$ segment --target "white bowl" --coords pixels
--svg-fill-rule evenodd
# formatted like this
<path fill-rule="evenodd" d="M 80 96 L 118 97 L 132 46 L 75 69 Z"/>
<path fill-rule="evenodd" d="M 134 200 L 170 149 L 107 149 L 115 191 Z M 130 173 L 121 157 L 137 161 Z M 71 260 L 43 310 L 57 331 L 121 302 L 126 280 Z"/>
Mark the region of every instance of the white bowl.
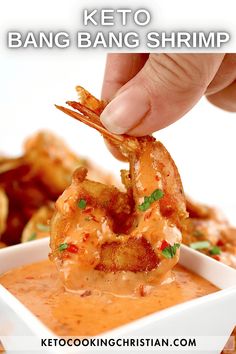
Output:
<path fill-rule="evenodd" d="M 221 289 L 220 291 L 172 307 L 147 316 L 105 333 L 103 336 L 121 337 L 125 336 L 144 337 L 173 336 L 212 336 L 221 338 L 218 342 L 218 350 L 213 353 L 220 353 L 226 341 L 226 337 L 229 337 L 236 323 L 236 270 L 225 265 L 187 247 L 182 245 L 181 249 L 180 264 L 203 277 Z M 8 291 L 4 287 L 0 285 L 0 338 L 7 350 L 11 345 L 11 339 L 15 336 L 36 336 L 42 338 L 56 336 L 48 328 Z M 0 250 L 0 274 L 20 266 L 46 259 L 49 251 L 48 238 L 10 247 Z M 212 350 L 203 352 L 205 353 L 212 354 Z M 190 349 L 186 352 L 190 353 Z M 83 350 L 78 352 L 83 353 Z"/>

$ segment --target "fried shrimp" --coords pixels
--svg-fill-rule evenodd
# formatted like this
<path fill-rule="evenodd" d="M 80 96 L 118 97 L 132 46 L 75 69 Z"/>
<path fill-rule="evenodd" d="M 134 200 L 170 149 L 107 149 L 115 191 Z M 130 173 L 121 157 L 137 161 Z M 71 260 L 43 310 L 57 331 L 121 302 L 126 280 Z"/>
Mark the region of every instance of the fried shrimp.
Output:
<path fill-rule="evenodd" d="M 55 201 L 70 183 L 73 172 L 77 167 L 85 167 L 88 169 L 90 178 L 110 184 L 112 180 L 111 175 L 102 170 L 89 161 L 74 154 L 63 141 L 62 139 L 47 131 L 40 131 L 28 138 L 24 145 L 23 155 L 19 157 L 15 158 L 0 157 L 0 187 L 5 193 L 9 201 L 8 216 L 2 238 L 7 244 L 14 244 L 20 242 L 22 232 L 25 226 L 34 214 L 42 207 L 48 205 L 49 202 Z M 5 208 L 0 211 L 3 215 Z M 27 237 L 31 236 L 26 232 Z M 28 231 L 32 227 L 27 227 Z"/>
<path fill-rule="evenodd" d="M 210 207 L 196 202 L 187 197 L 186 202 L 187 210 L 189 213 L 189 218 L 185 221 L 185 226 L 182 231 L 183 237 L 183 243 L 228 265 L 232 267 L 236 268 L 236 229 L 230 226 L 230 224 L 223 214 L 216 208 Z"/>
<path fill-rule="evenodd" d="M 39 178 L 41 182 L 48 190 L 51 196 L 51 199 L 57 198 L 71 182 L 71 177 L 74 170 L 79 167 L 85 167 L 88 169 L 90 178 L 108 183 L 112 180 L 110 175 L 87 160 L 78 156 L 70 150 L 63 140 L 50 132 L 46 131 L 41 131 L 34 135 L 25 142 L 24 148 L 25 152 L 24 157 L 27 162 L 31 167 L 31 175 Z M 98 171 L 100 171 L 100 176 L 98 176 Z"/>
<path fill-rule="evenodd" d="M 31 166 L 30 172 L 32 176 L 37 176 L 45 187 L 51 193 L 51 200 L 58 196 L 68 185 L 71 181 L 71 176 L 72 172 L 76 167 L 85 165 L 84 164 L 83 160 L 78 158 L 75 154 L 71 152 L 62 140 L 51 133 L 46 131 L 42 131 L 34 135 L 25 142 L 24 146 L 25 154 L 24 153 L 26 163 Z"/>
<path fill-rule="evenodd" d="M 25 226 L 24 229 L 22 233 L 21 241 L 24 242 L 30 241 L 46 237 L 48 237 L 50 233 L 50 221 L 52 217 L 54 210 L 54 203 L 50 202 L 40 208 L 36 211 L 28 222 Z"/>
<path fill-rule="evenodd" d="M 185 204 L 185 199 L 179 173 L 170 155 L 162 144 L 149 136 L 138 138 L 116 135 L 109 132 L 103 127 L 97 114 L 93 110 L 77 102 L 68 102 L 72 107 L 80 111 L 80 113 L 61 107 L 57 108 L 101 132 L 104 137 L 117 146 L 129 162 L 130 166 L 129 171 L 122 171 L 122 181 L 125 185 L 127 192 L 121 192 L 117 188 L 94 182 L 86 178 L 87 171 L 83 168 L 78 169 L 73 173 L 72 183 L 59 198 L 56 203 L 56 211 L 51 223 L 51 258 L 57 266 L 67 289 L 76 290 L 98 289 L 112 291 L 114 283 L 123 285 L 119 287 L 118 292 L 132 291 L 141 284 L 152 285 L 161 280 L 172 269 L 179 259 L 179 249 L 181 241 L 181 228 L 182 222 L 187 216 Z"/>
<path fill-rule="evenodd" d="M 8 212 L 8 199 L 6 194 L 1 188 L 0 190 L 0 237 L 3 232 L 4 232 L 6 228 L 6 224 Z"/>

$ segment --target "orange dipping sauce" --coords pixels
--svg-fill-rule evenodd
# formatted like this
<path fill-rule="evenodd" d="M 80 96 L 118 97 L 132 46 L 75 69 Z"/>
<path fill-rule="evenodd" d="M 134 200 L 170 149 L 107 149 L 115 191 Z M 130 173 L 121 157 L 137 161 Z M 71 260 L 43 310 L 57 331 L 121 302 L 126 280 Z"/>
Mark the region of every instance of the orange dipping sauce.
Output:
<path fill-rule="evenodd" d="M 145 296 L 131 297 L 120 297 L 107 293 L 94 293 L 86 292 L 82 295 L 75 293 L 67 292 L 60 281 L 58 273 L 54 265 L 48 260 L 32 264 L 15 269 L 4 274 L 0 278 L 0 283 L 14 295 L 29 309 L 47 326 L 57 335 L 66 336 L 91 336 L 96 335 L 161 310 L 217 291 L 218 288 L 199 276 L 189 271 L 180 265 L 175 266 L 173 272 L 173 281 L 169 283 L 167 282 L 159 286 L 149 294 Z"/>

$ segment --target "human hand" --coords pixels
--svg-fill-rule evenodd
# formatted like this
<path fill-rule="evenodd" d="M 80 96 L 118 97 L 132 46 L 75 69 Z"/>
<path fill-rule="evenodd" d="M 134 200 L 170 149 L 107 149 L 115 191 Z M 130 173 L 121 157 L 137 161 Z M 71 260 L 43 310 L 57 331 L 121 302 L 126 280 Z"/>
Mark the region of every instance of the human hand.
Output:
<path fill-rule="evenodd" d="M 112 54 L 108 55 L 102 94 L 102 98 L 110 102 L 102 113 L 101 118 L 104 125 L 113 133 L 122 134 L 126 133 L 135 136 L 141 136 L 150 134 L 167 126 L 179 119 L 193 107 L 204 94 L 209 101 L 219 107 L 232 112 L 236 111 L 236 54 L 219 54 Z"/>

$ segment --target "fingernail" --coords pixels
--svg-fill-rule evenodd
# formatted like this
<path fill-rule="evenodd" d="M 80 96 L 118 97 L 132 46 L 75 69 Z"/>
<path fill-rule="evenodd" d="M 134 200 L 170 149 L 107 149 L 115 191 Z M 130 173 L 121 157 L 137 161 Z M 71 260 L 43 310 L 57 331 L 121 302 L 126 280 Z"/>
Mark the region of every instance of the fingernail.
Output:
<path fill-rule="evenodd" d="M 101 120 L 103 124 L 107 129 L 113 133 L 118 134 L 123 134 L 135 127 L 141 122 L 144 117 L 148 112 L 150 108 L 148 98 L 144 93 L 143 88 L 138 86 L 131 86 L 126 90 L 124 91 L 112 100 L 104 110 L 101 115 Z"/>

